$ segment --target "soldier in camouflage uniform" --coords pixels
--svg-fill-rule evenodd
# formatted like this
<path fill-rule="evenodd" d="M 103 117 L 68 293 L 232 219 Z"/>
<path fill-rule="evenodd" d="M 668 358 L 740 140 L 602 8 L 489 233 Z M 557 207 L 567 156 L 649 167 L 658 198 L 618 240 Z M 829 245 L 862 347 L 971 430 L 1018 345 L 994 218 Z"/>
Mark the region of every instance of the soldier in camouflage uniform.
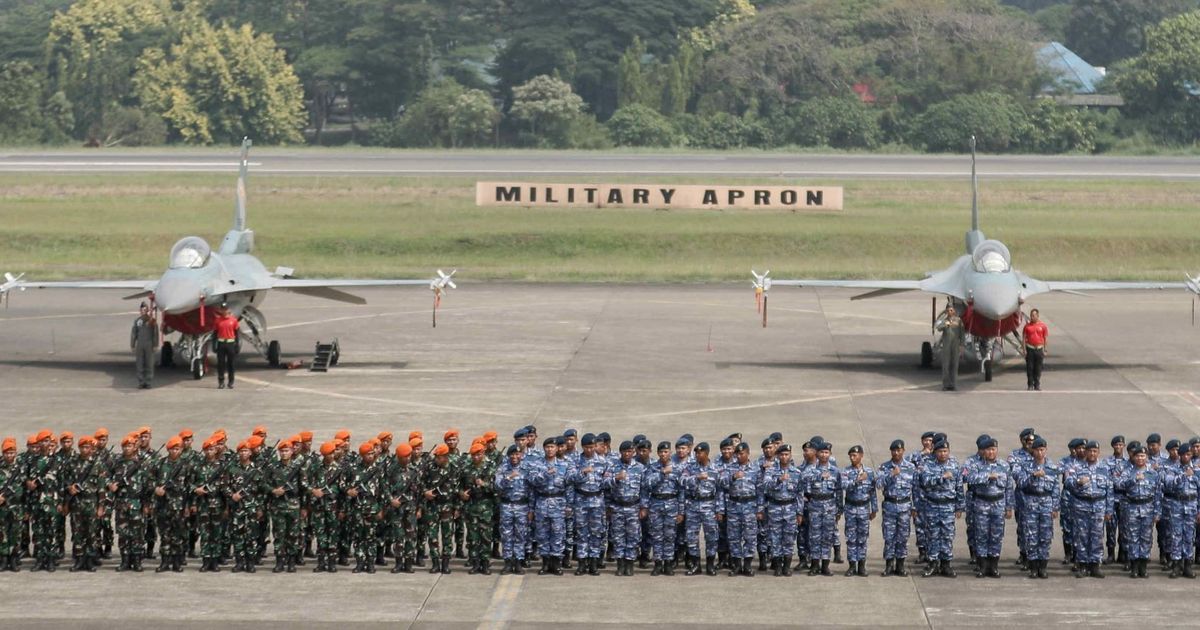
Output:
<path fill-rule="evenodd" d="M 341 475 L 338 484 L 343 487 L 349 482 L 354 467 L 358 462 L 359 458 L 357 453 L 350 450 L 350 431 L 342 430 L 335 434 L 336 457 Z M 350 514 L 343 506 L 339 506 L 339 514 L 337 538 L 338 551 L 337 556 L 337 565 L 344 566 L 349 566 L 349 558 L 352 554 L 353 534 L 353 521 Z"/>
<path fill-rule="evenodd" d="M 66 510 L 70 514 L 74 563 L 70 571 L 82 571 L 94 572 L 98 565 L 100 552 L 99 521 L 106 513 L 104 502 L 106 492 L 105 483 L 107 472 L 100 463 L 95 452 L 95 438 L 83 435 L 79 442 L 80 456 L 69 464 L 65 472 L 65 482 Z"/>
<path fill-rule="evenodd" d="M 269 490 L 268 507 L 274 540 L 274 548 L 276 564 L 272 572 L 277 573 L 284 572 L 293 573 L 301 542 L 300 519 L 300 502 L 302 465 L 293 458 L 294 448 L 291 441 L 282 441 L 277 447 L 279 458 L 267 466 L 264 472 L 265 483 Z"/>
<path fill-rule="evenodd" d="M 353 546 L 356 562 L 354 573 L 374 574 L 378 542 L 376 535 L 378 524 L 383 518 L 383 511 L 380 499 L 385 480 L 382 475 L 383 467 L 378 463 L 376 446 L 370 441 L 361 445 L 359 449 L 360 463 L 351 466 L 345 491 L 348 499 L 347 518 L 352 521 L 354 537 Z"/>
<path fill-rule="evenodd" d="M 187 538 L 184 549 L 186 557 L 182 564 L 186 566 L 186 558 L 196 558 L 196 548 L 199 538 L 198 518 L 196 512 L 191 509 L 191 489 L 189 485 L 185 498 L 188 505 L 185 514 L 184 528 Z M 182 451 L 181 455 L 188 473 L 187 483 L 191 484 L 191 473 L 204 459 L 202 454 L 193 448 L 194 434 L 191 429 L 184 429 L 178 434 L 182 443 Z"/>
<path fill-rule="evenodd" d="M 106 473 L 111 470 L 117 457 L 109 445 L 109 431 L 103 427 L 98 429 L 92 436 L 96 441 L 96 455 L 99 459 L 97 466 L 103 466 Z M 110 559 L 114 538 L 114 532 L 112 524 L 112 510 L 105 512 L 104 517 L 99 519 L 101 546 L 101 559 Z"/>
<path fill-rule="evenodd" d="M 466 515 L 468 547 L 468 564 L 470 574 L 480 573 L 490 575 L 490 554 L 492 546 L 492 533 L 495 495 L 494 475 L 484 453 L 485 447 L 480 443 L 476 443 L 471 446 L 468 463 L 463 466 L 459 476 L 460 499 L 464 504 L 463 511 Z"/>
<path fill-rule="evenodd" d="M 526 543 L 529 533 L 529 525 L 532 514 L 530 504 L 532 488 L 525 476 L 522 464 L 523 453 L 518 445 L 514 444 L 507 448 L 507 460 L 501 464 L 494 476 L 494 485 L 500 504 L 500 529 L 503 555 L 505 563 L 501 574 L 524 574 L 523 564 L 525 557 Z"/>
<path fill-rule="evenodd" d="M 468 463 L 469 459 L 465 453 L 461 452 L 458 446 L 460 442 L 460 435 L 458 429 L 451 429 L 443 435 L 443 443 L 447 447 L 452 475 L 457 480 L 463 469 Z M 461 559 L 466 558 L 466 523 L 467 517 L 460 508 L 454 514 L 451 519 L 453 550 L 454 557 Z"/>
<path fill-rule="evenodd" d="M 22 558 L 32 557 L 32 510 L 30 506 L 32 494 L 28 487 L 28 476 L 32 463 L 40 456 L 41 446 L 36 434 L 29 436 L 26 443 L 26 450 L 18 455 L 15 463 L 21 477 L 22 490 L 20 502 L 13 506 L 19 519 L 20 540 L 18 544 L 18 549 Z"/>
<path fill-rule="evenodd" d="M 35 455 L 29 460 L 26 472 L 26 504 L 31 525 L 31 539 L 34 549 L 35 566 L 32 571 L 45 570 L 53 572 L 56 568 L 55 563 L 55 519 L 58 514 L 58 495 L 60 482 L 57 477 L 58 471 L 50 454 L 53 447 L 53 434 L 45 429 L 37 437 L 38 447 Z"/>
<path fill-rule="evenodd" d="M 381 491 L 386 490 L 388 482 L 391 478 L 396 467 L 396 457 L 391 448 L 393 441 L 393 433 L 384 430 L 375 437 L 378 448 L 377 463 L 382 469 L 380 473 L 382 482 Z M 378 523 L 376 528 L 377 552 L 374 562 L 376 566 L 386 566 L 388 557 L 393 557 L 392 546 L 394 540 L 392 534 L 390 521 L 386 514 L 388 506 L 384 504 L 385 518 Z M 386 492 L 381 492 L 381 500 L 386 501 Z"/>
<path fill-rule="evenodd" d="M 148 508 L 149 479 L 138 453 L 138 436 L 130 434 L 121 441 L 122 455 L 115 464 L 109 478 L 108 490 L 115 512 L 117 538 L 122 559 L 117 571 L 142 571 L 141 563 L 146 550 L 146 520 Z"/>
<path fill-rule="evenodd" d="M 432 463 L 426 465 L 421 473 L 420 487 L 423 493 L 423 521 L 427 535 L 431 564 L 430 573 L 450 573 L 449 562 L 452 545 L 452 522 L 458 515 L 458 485 L 455 472 L 450 462 L 449 446 L 442 444 L 432 450 Z"/>
<path fill-rule="evenodd" d="M 7 571 L 15 572 L 19 570 L 20 556 L 19 545 L 21 533 L 21 512 L 19 508 L 23 493 L 24 476 L 19 465 L 15 438 L 9 437 L 4 439 L 0 451 L 2 455 L 0 459 L 0 572 Z"/>
<path fill-rule="evenodd" d="M 151 482 L 158 463 L 157 458 L 157 452 L 151 449 L 152 432 L 150 428 L 143 426 L 136 431 L 138 442 L 138 456 L 142 463 L 141 467 L 147 474 L 147 484 Z M 153 516 L 154 502 L 149 497 L 144 505 L 147 511 L 145 522 L 146 541 L 145 558 L 153 560 L 155 556 L 154 550 L 158 535 L 155 520 Z"/>
<path fill-rule="evenodd" d="M 61 434 L 58 439 L 58 448 L 51 457 L 56 471 L 56 476 L 62 484 L 67 483 L 66 474 L 73 468 L 72 464 L 77 458 L 73 449 L 74 445 L 74 436 L 72 432 L 66 431 Z M 61 506 L 54 518 L 55 529 L 54 533 L 55 545 L 55 561 L 61 560 L 64 556 L 66 533 L 67 513 Z M 65 499 L 65 487 L 59 490 L 59 499 Z"/>
<path fill-rule="evenodd" d="M 160 565 L 154 572 L 159 573 L 167 571 L 181 572 L 188 543 L 188 534 L 186 526 L 191 489 L 189 480 L 190 472 L 188 464 L 183 458 L 183 439 L 175 435 L 166 442 L 168 457 L 158 462 L 152 473 L 154 516 L 160 538 Z"/>
<path fill-rule="evenodd" d="M 498 434 L 494 431 L 488 431 L 481 436 L 485 449 L 485 460 L 493 477 L 505 460 L 503 453 L 498 447 Z M 491 556 L 495 559 L 500 559 L 500 503 L 499 496 L 496 495 L 493 507 L 493 532 Z"/>
<path fill-rule="evenodd" d="M 216 572 L 220 570 L 219 561 L 223 553 L 225 524 L 229 515 L 225 501 L 226 463 L 222 458 L 217 442 L 213 437 L 203 443 L 203 459 L 190 470 L 191 474 L 189 485 L 192 489 L 191 512 L 195 514 L 198 531 L 198 540 L 202 562 L 200 572 Z"/>
<path fill-rule="evenodd" d="M 263 505 L 266 492 L 262 470 L 252 462 L 252 449 L 248 440 L 239 443 L 237 451 L 237 462 L 229 467 L 226 495 L 231 510 L 230 533 L 235 561 L 233 572 L 255 573 L 260 533 L 259 529 L 264 513 Z"/>
<path fill-rule="evenodd" d="M 301 536 L 301 551 L 302 557 L 307 558 L 315 557 L 313 546 L 314 541 L 312 531 L 310 503 L 312 498 L 306 487 L 301 494 L 301 522 L 300 526 Z M 300 432 L 301 441 L 295 444 L 296 450 L 294 457 L 302 466 L 302 481 L 307 475 L 321 460 L 321 456 L 312 449 L 313 432 L 305 430 Z"/>
<path fill-rule="evenodd" d="M 401 443 L 395 450 L 396 459 L 394 465 L 389 471 L 387 493 L 388 498 L 387 517 L 390 539 L 394 547 L 395 564 L 391 573 L 412 573 L 417 550 L 417 525 L 420 516 L 419 483 L 417 468 L 411 464 L 412 448 L 408 443 Z"/>
<path fill-rule="evenodd" d="M 320 448 L 320 460 L 305 470 L 303 486 L 306 491 L 309 518 L 316 547 L 317 565 L 313 572 L 328 572 L 333 573 L 337 571 L 337 534 L 339 530 L 338 513 L 338 500 L 339 482 L 342 473 L 335 458 L 336 446 L 333 442 L 325 442 Z"/>

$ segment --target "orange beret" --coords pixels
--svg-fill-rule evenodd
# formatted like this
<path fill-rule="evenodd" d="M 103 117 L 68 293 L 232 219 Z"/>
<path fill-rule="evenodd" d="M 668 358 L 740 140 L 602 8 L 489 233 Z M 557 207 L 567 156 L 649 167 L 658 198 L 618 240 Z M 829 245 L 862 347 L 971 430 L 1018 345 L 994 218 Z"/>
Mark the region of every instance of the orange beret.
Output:
<path fill-rule="evenodd" d="M 494 431 L 487 431 L 482 436 L 485 442 L 493 441 L 498 439 L 498 434 Z"/>
<path fill-rule="evenodd" d="M 101 437 L 105 437 L 109 436 L 109 432 L 107 428 L 102 427 L 97 429 L 93 436 L 97 439 Z"/>
<path fill-rule="evenodd" d="M 347 430 L 344 429 L 337 432 L 334 437 L 343 441 L 347 441 L 351 438 L 351 433 Z"/>
<path fill-rule="evenodd" d="M 432 453 L 434 456 L 447 455 L 449 452 L 449 448 L 444 444 L 439 444 L 433 449 Z"/>
<path fill-rule="evenodd" d="M 479 436 L 472 439 L 472 445 L 477 444 L 485 444 L 486 442 L 485 438 L 483 436 Z"/>
<path fill-rule="evenodd" d="M 478 442 L 473 444 L 470 448 L 469 453 L 471 454 L 482 453 L 485 449 L 484 445 Z"/>
<path fill-rule="evenodd" d="M 414 438 L 423 438 L 423 433 L 418 430 L 410 431 L 408 438 L 409 437 L 410 442 Z"/>
<path fill-rule="evenodd" d="M 247 444 L 252 448 L 257 448 L 262 446 L 264 442 L 263 438 L 258 435 L 253 435 L 246 440 Z"/>
<path fill-rule="evenodd" d="M 83 435 L 78 441 L 78 446 L 82 447 L 86 445 L 95 445 L 96 440 L 92 436 L 88 435 Z"/>
<path fill-rule="evenodd" d="M 266 428 L 262 424 L 254 427 L 252 431 L 252 435 L 266 436 L 268 433 Z"/>
<path fill-rule="evenodd" d="M 308 431 L 306 430 L 299 433 L 302 442 L 312 442 L 314 435 L 312 431 Z"/>
<path fill-rule="evenodd" d="M 35 440 L 38 442 L 49 439 L 53 439 L 54 435 L 50 430 L 44 429 L 37 433 Z"/>
<path fill-rule="evenodd" d="M 421 437 L 410 438 L 409 443 L 410 447 L 415 448 L 421 447 L 423 445 L 423 441 Z"/>
<path fill-rule="evenodd" d="M 388 431 L 382 431 L 377 435 L 377 439 L 381 441 L 385 440 L 389 440 L 393 439 L 393 433 Z"/>
<path fill-rule="evenodd" d="M 192 430 L 185 428 L 179 432 L 178 436 L 182 439 L 193 438 L 194 434 Z"/>
<path fill-rule="evenodd" d="M 132 435 L 126 435 L 121 442 L 122 447 L 136 444 L 138 442 L 138 438 Z"/>
<path fill-rule="evenodd" d="M 321 445 L 320 450 L 321 455 L 326 456 L 331 455 L 337 448 L 334 442 L 330 441 L 331 442 L 326 442 Z"/>
<path fill-rule="evenodd" d="M 202 450 L 206 450 L 215 446 L 215 440 L 211 437 L 202 443 Z"/>
<path fill-rule="evenodd" d="M 139 437 L 143 434 L 148 434 L 153 432 L 151 430 L 148 426 L 144 426 L 139 428 L 136 432 Z"/>
<path fill-rule="evenodd" d="M 335 438 L 333 441 L 335 448 L 339 448 L 347 444 L 347 441 L 345 440 Z"/>
<path fill-rule="evenodd" d="M 456 429 L 450 429 L 444 433 L 443 439 L 446 440 L 450 439 L 451 437 L 455 437 L 455 438 L 459 437 L 459 431 Z"/>
<path fill-rule="evenodd" d="M 411 456 L 412 452 L 412 447 L 406 443 L 402 443 L 397 446 L 396 451 L 396 456 L 402 458 Z"/>
<path fill-rule="evenodd" d="M 277 450 L 289 449 L 293 449 L 294 445 L 292 441 L 288 440 L 281 440 L 277 446 Z"/>
<path fill-rule="evenodd" d="M 58 438 L 58 442 L 66 439 L 74 439 L 74 434 L 69 431 L 65 431 Z"/>
<path fill-rule="evenodd" d="M 6 437 L 0 445 L 0 450 L 5 452 L 11 450 L 16 450 L 17 446 L 15 438 L 11 437 Z"/>
<path fill-rule="evenodd" d="M 296 448 L 298 444 L 302 442 L 301 438 L 298 434 L 290 437 L 286 440 L 292 443 L 293 448 Z"/>
<path fill-rule="evenodd" d="M 238 451 L 245 450 L 251 450 L 252 448 L 249 440 L 244 440 L 238 444 L 237 449 Z"/>
<path fill-rule="evenodd" d="M 27 439 L 27 446 L 36 445 L 40 440 L 37 439 L 37 434 L 31 434 Z"/>
<path fill-rule="evenodd" d="M 376 446 L 370 442 L 365 442 L 359 446 L 359 451 L 360 455 L 365 455 L 373 451 Z"/>
<path fill-rule="evenodd" d="M 227 433 L 225 429 L 221 428 L 219 428 L 214 432 L 213 436 L 218 436 L 222 438 L 227 438 Z"/>
<path fill-rule="evenodd" d="M 182 447 L 182 439 L 178 436 L 174 436 L 167 440 L 165 448 L 169 450 L 170 449 L 178 447 Z"/>

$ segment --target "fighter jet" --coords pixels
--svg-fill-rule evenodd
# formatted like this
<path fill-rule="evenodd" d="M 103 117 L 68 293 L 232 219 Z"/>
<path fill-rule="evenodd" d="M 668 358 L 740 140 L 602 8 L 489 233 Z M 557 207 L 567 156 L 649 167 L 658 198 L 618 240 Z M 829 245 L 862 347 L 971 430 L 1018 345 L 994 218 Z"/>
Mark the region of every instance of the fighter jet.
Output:
<path fill-rule="evenodd" d="M 248 342 L 273 366 L 279 365 L 281 348 L 277 340 L 266 341 L 267 322 L 260 308 L 269 291 L 274 289 L 354 304 L 366 304 L 365 299 L 342 290 L 349 287 L 426 286 L 434 292 L 436 308 L 443 293 L 457 287 L 452 279 L 454 272 L 446 274 L 439 270 L 433 279 L 305 279 L 293 277 L 294 269 L 278 266 L 272 273 L 253 255 L 254 233 L 246 224 L 246 182 L 251 141 L 245 138 L 242 145 L 232 230 L 225 235 L 215 252 L 203 238 L 190 236 L 180 239 L 170 250 L 167 269 L 160 278 L 143 280 L 35 282 L 7 273 L 0 294 L 6 298 L 11 291 L 31 289 L 120 289 L 137 291 L 124 299 L 145 299 L 150 301 L 161 318 L 163 336 L 176 332 L 180 335 L 174 345 L 164 341 L 161 351 L 161 364 L 173 365 L 175 351 L 189 365 L 193 378 L 201 379 L 206 371 L 206 358 L 214 333 L 215 307 L 223 307 L 240 318 L 239 343 Z"/>
<path fill-rule="evenodd" d="M 1085 291 L 1114 290 L 1182 289 L 1187 287 L 1182 283 L 1078 281 L 1043 281 L 1035 279 L 1014 268 L 1009 250 L 1001 241 L 986 238 L 979 228 L 978 181 L 976 170 L 975 138 L 971 137 L 971 174 L 972 188 L 971 229 L 965 233 L 965 253 L 944 270 L 930 273 L 922 280 L 824 280 L 818 279 L 776 280 L 769 277 L 769 270 L 761 275 L 752 269 L 753 285 L 758 296 L 765 328 L 767 292 L 774 286 L 863 288 L 870 291 L 850 298 L 856 300 L 915 290 L 946 296 L 963 319 L 966 333 L 965 353 L 970 360 L 977 361 L 986 381 L 991 381 L 993 362 L 1003 359 L 1005 339 L 1016 350 L 1021 349 L 1020 332 L 1025 315 L 1020 308 L 1029 297 L 1048 292 L 1081 293 Z M 921 365 L 928 368 L 940 353 L 940 340 L 923 342 L 921 349 Z M 1192 290 L 1200 294 L 1200 277 Z"/>

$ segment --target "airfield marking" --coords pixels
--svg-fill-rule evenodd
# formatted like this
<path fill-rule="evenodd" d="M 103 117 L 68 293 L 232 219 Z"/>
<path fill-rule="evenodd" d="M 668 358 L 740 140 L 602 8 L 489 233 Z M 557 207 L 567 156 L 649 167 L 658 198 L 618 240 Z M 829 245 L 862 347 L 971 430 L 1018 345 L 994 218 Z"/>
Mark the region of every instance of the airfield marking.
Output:
<path fill-rule="evenodd" d="M 429 315 L 431 311 L 430 307 L 425 309 L 415 310 L 396 311 L 346 316 L 317 320 L 299 322 L 267 327 L 272 331 L 311 325 L 373 318 L 421 314 Z M 442 312 L 461 313 L 503 309 L 513 309 L 534 307 L 541 308 L 548 306 L 575 305 L 580 303 L 577 301 L 555 303 L 543 302 L 523 304 L 514 304 L 471 307 L 444 307 L 438 310 Z"/>
<path fill-rule="evenodd" d="M 525 417 L 521 414 L 515 414 L 434 404 L 416 401 L 393 399 L 331 392 L 271 382 L 244 376 L 239 376 L 239 380 L 269 388 L 275 388 L 291 392 L 309 394 L 341 399 L 420 407 L 442 411 L 447 411 L 459 413 L 471 413 L 509 418 Z"/>
<path fill-rule="evenodd" d="M 512 614 L 512 610 L 516 603 L 517 598 L 524 580 L 524 576 L 510 575 L 500 577 L 497 581 L 497 586 L 494 590 L 488 606 L 483 616 L 483 621 L 476 627 L 482 630 L 501 630 L 507 626 Z"/>
<path fill-rule="evenodd" d="M 831 315 L 849 318 L 871 319 L 881 321 L 900 323 L 924 327 L 928 323 L 916 321 L 853 313 L 836 311 L 829 311 L 824 313 L 820 310 L 772 306 L 770 310 L 799 313 Z M 722 308 L 743 309 L 743 306 L 735 306 L 731 304 L 704 302 L 694 302 L 659 300 L 632 300 L 638 303 L 647 303 L 665 305 L 696 306 L 706 306 Z"/>

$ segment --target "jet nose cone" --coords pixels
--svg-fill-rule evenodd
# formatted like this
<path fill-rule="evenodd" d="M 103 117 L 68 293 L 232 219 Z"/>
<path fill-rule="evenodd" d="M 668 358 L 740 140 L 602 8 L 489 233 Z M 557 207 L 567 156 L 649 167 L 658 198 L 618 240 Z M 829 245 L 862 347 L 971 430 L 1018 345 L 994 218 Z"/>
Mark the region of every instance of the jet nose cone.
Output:
<path fill-rule="evenodd" d="M 187 278 L 171 277 L 173 278 L 164 277 L 157 286 L 155 292 L 155 298 L 159 306 L 165 313 L 172 314 L 185 313 L 198 308 L 201 292 L 199 284 Z"/>
<path fill-rule="evenodd" d="M 974 300 L 974 310 L 981 315 L 994 320 L 999 320 L 1009 316 L 1018 309 L 1018 292 L 1014 289 L 996 284 L 989 284 L 975 289 L 973 294 Z"/>

